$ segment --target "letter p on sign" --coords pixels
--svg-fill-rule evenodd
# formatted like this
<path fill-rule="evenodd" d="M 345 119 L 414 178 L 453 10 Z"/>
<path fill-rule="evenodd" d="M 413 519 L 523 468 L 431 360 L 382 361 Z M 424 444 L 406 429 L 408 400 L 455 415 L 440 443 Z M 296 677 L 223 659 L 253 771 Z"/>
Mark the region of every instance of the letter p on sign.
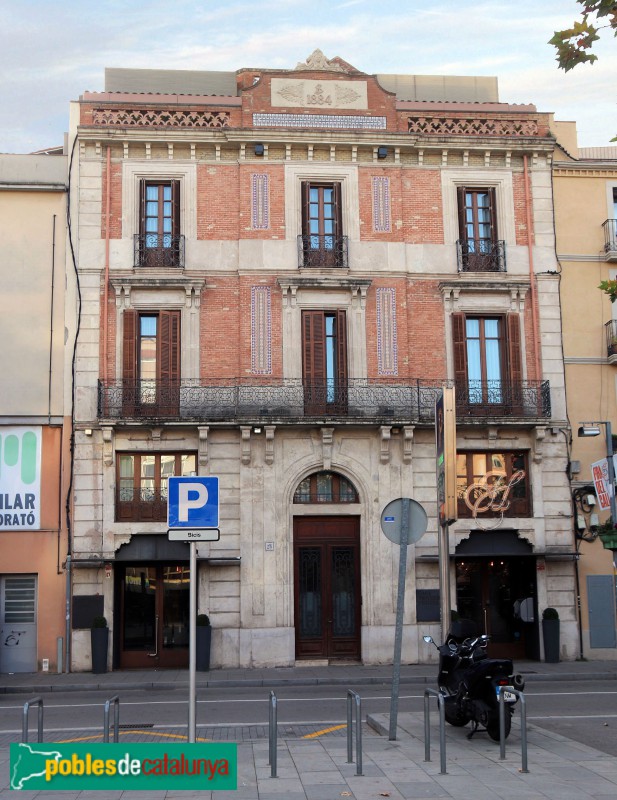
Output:
<path fill-rule="evenodd" d="M 178 477 L 174 476 L 168 478 L 168 525 L 169 529 L 196 528 L 217 528 L 219 524 L 219 477 L 210 476 Z"/>

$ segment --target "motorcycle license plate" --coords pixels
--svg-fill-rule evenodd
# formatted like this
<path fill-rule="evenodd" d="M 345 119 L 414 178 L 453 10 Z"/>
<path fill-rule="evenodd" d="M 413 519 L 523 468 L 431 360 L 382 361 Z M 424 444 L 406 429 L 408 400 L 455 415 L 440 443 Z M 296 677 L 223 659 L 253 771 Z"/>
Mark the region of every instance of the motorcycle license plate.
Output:
<path fill-rule="evenodd" d="M 504 702 L 508 703 L 512 703 L 516 702 L 516 696 L 513 692 L 514 687 L 510 686 L 499 686 L 496 691 L 498 696 L 501 691 L 504 697 Z"/>

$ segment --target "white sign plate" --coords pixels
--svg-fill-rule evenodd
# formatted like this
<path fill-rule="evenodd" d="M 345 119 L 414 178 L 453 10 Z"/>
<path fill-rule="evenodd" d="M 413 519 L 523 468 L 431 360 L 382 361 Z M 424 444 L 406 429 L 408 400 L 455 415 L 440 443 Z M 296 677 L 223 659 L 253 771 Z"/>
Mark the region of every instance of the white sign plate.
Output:
<path fill-rule="evenodd" d="M 220 541 L 220 528 L 204 528 L 202 529 L 191 530 L 181 529 L 168 530 L 168 539 L 171 541 L 182 541 L 186 542 L 199 541 Z"/>

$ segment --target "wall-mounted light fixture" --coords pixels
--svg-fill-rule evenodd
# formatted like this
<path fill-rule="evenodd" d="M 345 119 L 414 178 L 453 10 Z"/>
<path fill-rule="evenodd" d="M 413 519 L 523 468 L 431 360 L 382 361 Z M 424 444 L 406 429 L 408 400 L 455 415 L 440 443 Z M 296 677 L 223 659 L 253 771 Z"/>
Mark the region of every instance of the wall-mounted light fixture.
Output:
<path fill-rule="evenodd" d="M 253 433 L 256 434 L 261 434 L 262 430 L 261 426 L 254 426 L 253 429 Z"/>
<path fill-rule="evenodd" d="M 599 426 L 595 423 L 583 423 L 578 429 L 578 437 L 594 437 L 599 436 L 601 432 Z"/>
<path fill-rule="evenodd" d="M 381 160 L 385 159 L 387 157 L 388 153 L 388 148 L 385 146 L 378 146 L 377 151 L 377 158 Z"/>
<path fill-rule="evenodd" d="M 264 156 L 265 150 L 265 145 L 261 143 L 257 143 L 259 144 L 255 144 L 254 150 L 255 156 Z"/>

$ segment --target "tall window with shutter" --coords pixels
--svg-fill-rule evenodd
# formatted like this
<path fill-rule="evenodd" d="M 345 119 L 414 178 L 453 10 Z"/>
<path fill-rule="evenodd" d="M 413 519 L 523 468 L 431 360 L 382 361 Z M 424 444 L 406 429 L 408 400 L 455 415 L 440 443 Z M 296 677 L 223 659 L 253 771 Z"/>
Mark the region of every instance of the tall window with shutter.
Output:
<path fill-rule="evenodd" d="M 304 267 L 337 267 L 344 266 L 345 254 L 343 245 L 341 207 L 341 183 L 316 183 L 307 181 L 302 183 L 302 243 Z"/>
<path fill-rule="evenodd" d="M 140 185 L 140 227 L 137 252 L 138 266 L 149 267 L 173 267 L 182 266 L 183 243 L 180 234 L 180 182 L 176 180 L 155 182 L 143 180 Z"/>
<path fill-rule="evenodd" d="M 455 377 L 457 389 L 457 403 L 469 413 L 513 414 L 522 406 L 522 366 L 520 344 L 520 322 L 517 314 L 508 314 L 504 316 L 475 316 L 457 313 L 452 315 L 453 344 Z"/>
<path fill-rule="evenodd" d="M 139 312 L 128 308 L 123 315 L 124 328 L 123 339 L 123 409 L 126 416 L 176 416 L 179 412 L 180 354 L 180 311 Z"/>
<path fill-rule="evenodd" d="M 303 377 L 305 408 L 306 414 L 345 414 L 347 409 L 347 344 L 345 311 L 335 310 L 333 311 L 303 311 L 302 316 L 303 350 Z"/>
<path fill-rule="evenodd" d="M 460 268 L 466 271 L 500 271 L 503 266 L 497 238 L 495 188 L 476 188 L 458 187 L 457 193 L 458 197 L 459 229 L 460 238 L 459 245 L 461 260 Z"/>

